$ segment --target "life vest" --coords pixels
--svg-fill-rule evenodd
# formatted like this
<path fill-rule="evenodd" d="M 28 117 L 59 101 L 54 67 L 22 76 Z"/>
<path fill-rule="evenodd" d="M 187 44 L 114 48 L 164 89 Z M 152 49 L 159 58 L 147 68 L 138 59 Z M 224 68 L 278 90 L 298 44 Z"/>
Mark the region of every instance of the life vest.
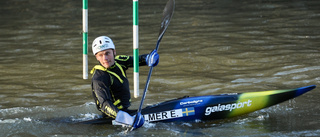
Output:
<path fill-rule="evenodd" d="M 110 74 L 111 74 L 117 78 L 118 78 L 118 79 L 122 84 L 123 82 L 123 81 L 118 74 L 115 73 L 100 65 L 95 65 L 93 69 L 92 69 L 90 73 L 93 74 L 94 73 L 96 69 L 108 72 Z M 125 73 L 123 69 L 120 65 L 120 63 L 119 65 L 116 61 L 115 64 L 121 71 L 123 76 L 126 78 L 126 77 Z"/>
<path fill-rule="evenodd" d="M 90 72 L 92 75 L 93 76 L 95 72 L 95 70 L 101 70 L 107 72 L 107 73 L 112 75 L 116 77 L 122 84 L 123 82 L 123 81 L 119 75 L 109 70 L 101 65 L 95 65 L 91 71 Z M 123 109 L 123 106 L 119 103 L 121 103 L 121 100 L 120 99 L 116 100 L 114 98 L 114 102 L 113 105 L 117 107 L 119 109 Z M 116 61 L 115 64 L 119 69 L 120 69 L 123 76 L 124 77 L 126 78 L 125 72 L 124 71 L 120 64 L 119 65 Z M 113 81 L 111 77 L 111 86 L 113 83 Z M 97 103 L 99 103 L 98 101 Z M 113 97 L 113 94 L 112 95 Z"/>

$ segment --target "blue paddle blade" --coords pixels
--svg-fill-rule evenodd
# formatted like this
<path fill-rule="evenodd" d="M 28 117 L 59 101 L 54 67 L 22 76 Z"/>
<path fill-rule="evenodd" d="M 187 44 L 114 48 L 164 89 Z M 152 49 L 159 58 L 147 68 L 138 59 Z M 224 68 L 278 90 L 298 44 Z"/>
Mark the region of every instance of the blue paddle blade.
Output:
<path fill-rule="evenodd" d="M 133 126 L 134 130 L 136 128 L 142 127 L 140 126 L 144 126 L 143 125 L 145 121 L 145 120 L 142 114 L 141 113 L 137 113 L 135 120 L 132 126 Z"/>

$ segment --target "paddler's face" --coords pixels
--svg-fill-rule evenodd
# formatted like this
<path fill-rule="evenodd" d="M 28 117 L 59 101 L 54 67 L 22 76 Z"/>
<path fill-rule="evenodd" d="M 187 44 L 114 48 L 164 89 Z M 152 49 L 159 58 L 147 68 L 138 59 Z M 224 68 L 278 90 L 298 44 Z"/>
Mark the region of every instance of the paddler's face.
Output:
<path fill-rule="evenodd" d="M 100 64 L 106 68 L 108 68 L 112 66 L 113 64 L 114 66 L 115 60 L 114 58 L 116 54 L 116 51 L 112 49 L 106 49 L 108 50 L 104 50 L 99 52 L 95 55 L 97 60 L 101 63 Z"/>

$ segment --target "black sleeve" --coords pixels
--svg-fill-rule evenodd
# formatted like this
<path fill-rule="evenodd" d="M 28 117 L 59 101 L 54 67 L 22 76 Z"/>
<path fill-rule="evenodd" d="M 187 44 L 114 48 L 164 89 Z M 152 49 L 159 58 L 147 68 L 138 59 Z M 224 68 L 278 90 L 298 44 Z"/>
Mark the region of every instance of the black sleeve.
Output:
<path fill-rule="evenodd" d="M 99 110 L 108 116 L 114 118 L 116 117 L 119 110 L 116 106 L 113 105 L 112 96 L 110 92 L 109 86 L 104 84 L 106 83 L 99 80 L 93 80 L 92 83 L 93 97 L 95 98 L 96 102 L 95 102 Z"/>
<path fill-rule="evenodd" d="M 133 67 L 133 62 L 134 64 L 133 60 L 134 61 L 132 56 L 122 55 L 118 55 L 120 56 L 116 56 L 115 59 L 117 62 L 118 63 L 122 65 L 125 69 L 128 69 L 129 67 Z M 146 64 L 146 56 L 149 54 L 142 54 L 144 55 L 140 55 L 139 58 L 139 66 L 145 66 Z"/>
<path fill-rule="evenodd" d="M 142 54 L 144 55 L 140 55 L 139 58 L 139 66 L 143 66 L 146 65 L 146 58 L 148 54 Z"/>

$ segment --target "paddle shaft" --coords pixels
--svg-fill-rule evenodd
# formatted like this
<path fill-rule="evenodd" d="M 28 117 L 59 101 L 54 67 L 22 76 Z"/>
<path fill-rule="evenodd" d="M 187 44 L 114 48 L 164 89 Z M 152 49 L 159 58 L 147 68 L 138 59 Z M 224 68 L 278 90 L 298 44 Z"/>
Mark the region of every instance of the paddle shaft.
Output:
<path fill-rule="evenodd" d="M 155 50 L 157 51 L 159 48 L 160 43 L 163 36 L 170 22 L 171 18 L 173 14 L 175 2 L 174 0 L 169 0 L 167 3 L 163 12 L 163 16 L 161 24 L 160 29 L 159 35 L 157 43 Z M 151 75 L 153 70 L 153 66 L 151 66 L 149 72 L 146 83 L 143 95 L 141 100 L 140 105 L 137 111 L 137 114 L 141 112 L 144 100 L 145 100 L 146 94 L 150 81 Z M 135 119 L 131 129 L 132 130 L 134 129 L 133 125 L 135 125 L 138 120 L 136 116 Z"/>
<path fill-rule="evenodd" d="M 143 95 L 141 100 L 140 105 L 137 112 L 140 113 L 141 113 L 141 108 L 142 110 L 143 103 L 145 99 L 146 94 L 150 81 L 151 75 L 153 70 L 153 66 L 151 66 L 149 70 L 149 71 L 145 87 Z M 159 48 L 160 43 L 164 34 L 164 32 L 162 34 L 161 32 L 158 38 L 157 44 L 155 50 L 158 50 Z M 165 31 L 166 29 L 163 30 Z"/>
<path fill-rule="evenodd" d="M 153 66 L 151 66 L 149 70 L 149 71 L 145 87 L 143 95 L 141 100 L 140 105 L 137 112 L 140 113 L 141 113 L 141 108 L 142 110 L 143 103 L 145 99 L 146 94 L 150 81 L 151 75 L 153 70 Z M 158 51 L 160 44 L 161 41 L 165 31 L 167 30 L 165 29 L 164 29 L 162 34 L 161 32 L 158 38 L 157 44 L 155 50 Z M 167 24 L 166 29 L 168 26 Z"/>
<path fill-rule="evenodd" d="M 148 76 L 145 87 L 143 95 L 141 100 L 140 105 L 138 109 L 138 113 L 141 113 L 142 106 L 145 99 L 146 94 L 150 81 L 151 76 L 153 69 L 152 65 L 149 70 Z"/>
<path fill-rule="evenodd" d="M 159 49 L 160 43 L 168 26 L 170 22 L 170 20 L 173 14 L 174 8 L 174 0 L 169 0 L 166 5 L 163 14 L 163 16 L 160 29 L 159 35 L 157 43 L 155 50 L 157 51 Z M 153 66 L 151 66 L 149 70 L 149 71 L 145 87 L 144 91 L 139 108 L 137 113 L 141 113 L 142 106 L 145 99 L 146 94 L 150 81 L 151 75 L 153 70 Z"/>

